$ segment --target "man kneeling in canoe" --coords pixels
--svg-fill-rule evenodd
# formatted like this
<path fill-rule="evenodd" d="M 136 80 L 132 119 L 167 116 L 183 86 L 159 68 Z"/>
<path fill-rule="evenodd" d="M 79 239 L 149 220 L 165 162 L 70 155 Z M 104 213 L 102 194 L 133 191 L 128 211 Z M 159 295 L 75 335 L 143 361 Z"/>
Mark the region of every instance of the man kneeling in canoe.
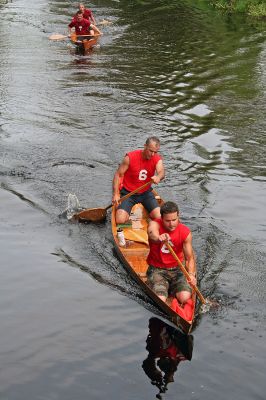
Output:
<path fill-rule="evenodd" d="M 70 35 L 72 31 L 72 28 L 75 28 L 75 32 L 77 36 L 77 40 L 81 41 L 85 39 L 90 39 L 90 36 L 101 35 L 101 33 L 99 29 L 94 25 L 90 23 L 90 21 L 84 18 L 83 15 L 82 11 L 78 11 L 75 18 L 74 17 L 68 26 L 69 32 Z"/>
<path fill-rule="evenodd" d="M 144 149 L 135 150 L 127 153 L 126 154 L 114 175 L 113 182 L 113 194 L 112 203 L 118 207 L 116 211 L 116 224 L 122 224 L 128 221 L 132 207 L 137 203 L 141 203 L 147 210 L 151 218 L 160 218 L 160 208 L 151 188 L 151 183 L 158 184 L 165 176 L 163 161 L 158 152 L 160 148 L 160 140 L 156 137 L 149 137 L 144 144 Z M 120 197 L 124 196 L 146 184 L 145 188 L 141 188 L 137 193 L 129 197 L 121 203 L 119 205 Z M 120 187 L 122 181 L 122 188 Z"/>
<path fill-rule="evenodd" d="M 178 257 L 189 273 L 191 285 L 196 285 L 194 252 L 192 245 L 192 234 L 189 228 L 180 222 L 179 217 L 179 211 L 176 203 L 169 201 L 161 205 L 161 218 L 150 221 L 148 227 L 148 232 L 150 251 L 147 260 L 149 266 L 147 272 L 148 282 L 147 282 L 160 299 L 166 302 L 168 294 L 172 294 L 183 307 L 191 298 L 192 291 L 190 286 L 173 256 L 166 245 L 166 243 L 169 243 Z"/>

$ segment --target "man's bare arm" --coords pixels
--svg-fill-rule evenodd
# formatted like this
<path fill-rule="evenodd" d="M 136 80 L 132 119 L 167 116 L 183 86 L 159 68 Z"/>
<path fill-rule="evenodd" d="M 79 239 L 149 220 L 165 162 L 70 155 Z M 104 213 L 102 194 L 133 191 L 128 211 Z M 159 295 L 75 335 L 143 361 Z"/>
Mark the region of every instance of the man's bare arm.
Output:
<path fill-rule="evenodd" d="M 191 282 L 194 286 L 196 284 L 196 280 L 195 276 L 196 270 L 194 253 L 192 245 L 192 235 L 190 232 L 189 234 L 184 242 L 183 246 L 183 250 L 186 262 L 186 266 L 187 270 L 191 277 Z"/>
<path fill-rule="evenodd" d="M 162 180 L 164 179 L 165 175 L 165 170 L 164 165 L 162 160 L 159 160 L 156 165 L 156 175 L 155 175 L 151 178 L 153 182 L 153 183 L 157 184 Z"/>
<path fill-rule="evenodd" d="M 120 189 L 119 191 L 120 183 L 120 179 L 122 178 L 129 167 L 129 157 L 127 156 L 125 156 L 122 162 L 119 166 L 114 175 L 113 182 L 113 200 L 112 198 L 113 203 L 117 203 L 119 201 L 120 197 Z"/>

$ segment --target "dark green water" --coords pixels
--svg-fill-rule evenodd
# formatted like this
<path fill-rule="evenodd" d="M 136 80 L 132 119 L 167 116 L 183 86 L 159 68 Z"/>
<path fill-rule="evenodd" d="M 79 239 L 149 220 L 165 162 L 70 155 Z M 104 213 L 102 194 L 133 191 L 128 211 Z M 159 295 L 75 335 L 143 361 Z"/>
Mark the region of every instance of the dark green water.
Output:
<path fill-rule="evenodd" d="M 75 10 L 75 2 L 21 0 L 11 2 L 0 0 L 0 222 L 1 281 L 0 286 L 0 356 L 0 398 L 5 400 L 44 399 L 154 399 L 158 391 L 141 367 L 147 357 L 146 342 L 149 320 L 157 312 L 128 276 L 114 255 L 109 225 L 73 225 L 57 217 L 66 207 L 68 193 L 76 193 L 82 206 L 93 207 L 109 205 L 111 198 L 111 181 L 116 168 L 126 150 L 142 147 L 147 136 L 156 135 L 161 139 L 161 150 L 167 170 L 167 179 L 157 187 L 163 198 L 178 201 L 183 220 L 193 231 L 194 248 L 198 258 L 199 286 L 203 294 L 220 300 L 220 309 L 198 316 L 193 333 L 194 345 L 192 360 L 180 363 L 164 399 L 227 399 L 245 400 L 265 398 L 264 358 L 265 350 L 265 249 L 266 233 L 265 210 L 265 149 L 266 59 L 265 28 L 241 16 L 226 16 L 184 1 L 96 1 L 90 4 L 98 21 L 109 20 L 112 24 L 100 27 L 104 34 L 95 50 L 85 58 L 76 56 L 68 41 L 52 42 L 47 39 L 53 33 L 66 33 L 68 24 Z"/>

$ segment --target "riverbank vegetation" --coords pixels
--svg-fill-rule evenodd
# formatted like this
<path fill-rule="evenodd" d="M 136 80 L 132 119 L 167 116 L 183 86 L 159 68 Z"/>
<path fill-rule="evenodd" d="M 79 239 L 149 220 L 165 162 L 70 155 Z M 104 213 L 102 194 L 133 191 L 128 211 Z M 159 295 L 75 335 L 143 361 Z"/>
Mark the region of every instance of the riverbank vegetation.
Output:
<path fill-rule="evenodd" d="M 266 18 L 266 4 L 265 0 L 210 0 L 211 4 L 217 8 L 222 9 L 229 12 L 235 12 L 244 13 L 254 17 L 261 18 Z"/>

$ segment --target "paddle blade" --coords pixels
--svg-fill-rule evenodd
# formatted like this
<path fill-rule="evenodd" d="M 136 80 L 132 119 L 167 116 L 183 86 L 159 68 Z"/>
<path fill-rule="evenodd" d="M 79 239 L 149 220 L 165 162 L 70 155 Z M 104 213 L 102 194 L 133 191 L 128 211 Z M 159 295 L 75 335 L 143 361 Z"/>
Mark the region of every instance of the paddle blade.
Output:
<path fill-rule="evenodd" d="M 60 34 L 54 34 L 50 36 L 49 39 L 50 40 L 61 40 L 67 38 L 68 36 Z"/>
<path fill-rule="evenodd" d="M 205 304 L 201 304 L 200 309 L 200 313 L 206 313 L 210 311 L 212 309 L 218 308 L 220 306 L 219 302 L 218 302 L 215 300 L 211 300 L 207 298 L 206 297 L 206 302 Z"/>
<path fill-rule="evenodd" d="M 90 209 L 86 209 L 79 212 L 73 215 L 73 217 L 81 222 L 100 222 L 104 220 L 105 220 L 107 212 L 106 213 L 106 208 L 94 208 Z"/>
<path fill-rule="evenodd" d="M 104 19 L 97 24 L 98 25 L 108 25 L 112 24 L 112 22 Z"/>

